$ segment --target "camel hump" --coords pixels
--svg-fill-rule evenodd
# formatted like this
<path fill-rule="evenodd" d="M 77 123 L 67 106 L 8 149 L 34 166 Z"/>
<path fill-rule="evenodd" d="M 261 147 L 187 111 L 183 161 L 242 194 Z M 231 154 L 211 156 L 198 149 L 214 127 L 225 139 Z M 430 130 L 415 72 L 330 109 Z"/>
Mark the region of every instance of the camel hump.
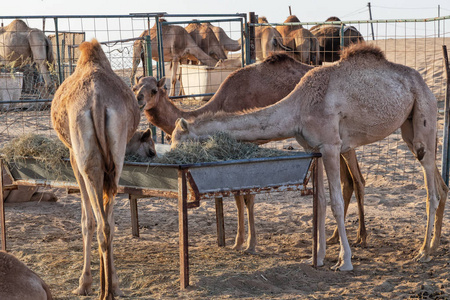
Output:
<path fill-rule="evenodd" d="M 384 54 L 382 50 L 377 46 L 371 44 L 365 43 L 355 43 L 343 49 L 341 53 L 341 61 L 346 60 L 348 60 L 354 57 L 368 56 L 372 56 L 379 60 L 384 60 L 386 59 Z"/>
<path fill-rule="evenodd" d="M 291 57 L 285 53 L 281 53 L 273 52 L 264 60 L 264 63 L 274 64 L 275 63 L 290 62 L 294 62 L 295 60 Z"/>
<path fill-rule="evenodd" d="M 30 29 L 26 23 L 22 20 L 18 19 L 14 19 L 8 26 L 7 24 L 8 31 L 27 31 Z"/>
<path fill-rule="evenodd" d="M 82 43 L 79 47 L 80 53 L 80 57 L 78 63 L 79 64 L 84 64 L 88 62 L 94 62 L 99 63 L 103 61 L 106 57 L 104 54 L 100 44 L 99 43 L 96 39 L 92 39 L 91 43 L 87 41 Z"/>
<path fill-rule="evenodd" d="M 299 23 L 300 21 L 296 15 L 292 15 L 288 16 L 286 20 L 285 19 L 284 23 Z"/>

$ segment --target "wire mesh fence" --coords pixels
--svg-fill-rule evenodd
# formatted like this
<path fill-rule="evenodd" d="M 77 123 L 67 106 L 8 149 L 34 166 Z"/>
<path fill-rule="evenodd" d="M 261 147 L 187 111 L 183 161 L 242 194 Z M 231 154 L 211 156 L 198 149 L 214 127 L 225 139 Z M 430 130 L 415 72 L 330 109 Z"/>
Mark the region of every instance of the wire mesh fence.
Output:
<path fill-rule="evenodd" d="M 186 32 L 186 28 L 191 27 L 194 33 L 198 25 L 207 24 L 221 28 L 231 41 L 230 45 L 247 45 L 249 34 L 243 15 L 185 15 L 136 14 L 111 16 L 58 16 L 24 17 L 20 18 L 27 27 L 41 30 L 51 43 L 54 65 L 48 64 L 48 71 L 41 69 L 38 61 L 24 60 L 19 64 L 4 60 L 5 39 L 0 34 L 0 55 L 3 59 L 0 80 L 0 146 L 16 136 L 30 132 L 54 136 L 49 115 L 49 105 L 57 86 L 75 70 L 78 57 L 78 46 L 81 42 L 95 38 L 101 43 L 114 71 L 128 84 L 132 85 L 134 76 L 150 75 L 157 77 L 167 76 L 166 84 L 176 105 L 186 110 L 197 108 L 210 98 L 229 74 L 249 61 L 251 50 L 248 46 L 228 50 L 223 47 L 225 58 L 211 50 L 214 46 L 206 39 L 196 39 L 195 34 L 189 35 L 195 43 L 212 61 L 202 63 L 199 57 L 186 55 L 180 60 L 179 71 L 173 74 L 173 55 L 170 51 L 175 42 L 182 38 L 164 31 L 165 27 L 180 27 Z M 263 60 L 271 51 L 286 51 L 298 60 L 308 64 L 318 65 L 338 59 L 341 44 L 351 43 L 355 37 L 380 46 L 389 60 L 412 67 L 420 73 L 438 100 L 440 111 L 438 144 L 440 153 L 442 145 L 443 109 L 446 81 L 443 71 L 442 46 L 448 42 L 450 16 L 436 19 L 418 20 L 399 20 L 298 22 L 288 18 L 285 23 L 269 23 L 266 19 L 248 26 L 255 28 L 255 61 Z M 398 131 L 384 140 L 358 149 L 358 157 L 362 166 L 362 171 L 370 183 L 377 185 L 377 179 L 382 176 L 390 181 L 422 184 L 422 176 L 415 175 L 422 170 L 403 142 Z M 291 139 L 283 142 L 270 143 L 269 147 L 288 148 L 298 148 L 297 143 Z M 1 25 L 6 27 L 18 17 L 0 17 Z M 142 117 L 141 127 L 148 127 L 148 122 Z M 318 31 L 327 33 L 320 37 Z M 50 76 L 46 80 L 45 71 Z M 161 132 L 156 139 L 161 140 Z"/>

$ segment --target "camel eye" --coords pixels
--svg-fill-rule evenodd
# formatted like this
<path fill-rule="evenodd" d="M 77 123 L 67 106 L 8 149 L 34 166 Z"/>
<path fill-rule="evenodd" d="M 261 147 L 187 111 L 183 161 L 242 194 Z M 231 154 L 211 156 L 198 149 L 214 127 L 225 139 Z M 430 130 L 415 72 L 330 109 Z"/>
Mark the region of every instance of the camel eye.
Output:
<path fill-rule="evenodd" d="M 154 95 L 158 92 L 157 91 L 156 89 L 152 89 L 151 94 Z"/>

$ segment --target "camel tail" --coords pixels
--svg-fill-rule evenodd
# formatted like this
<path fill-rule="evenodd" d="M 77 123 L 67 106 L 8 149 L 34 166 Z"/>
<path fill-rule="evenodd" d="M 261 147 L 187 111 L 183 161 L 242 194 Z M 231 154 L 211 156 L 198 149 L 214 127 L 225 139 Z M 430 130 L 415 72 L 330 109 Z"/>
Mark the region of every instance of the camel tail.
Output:
<path fill-rule="evenodd" d="M 117 194 L 117 189 L 116 176 L 117 168 L 116 168 L 108 141 L 108 136 L 107 127 L 108 119 L 107 108 L 99 103 L 98 95 L 94 95 L 94 104 L 92 108 L 91 113 L 93 120 L 95 134 L 101 155 L 102 155 L 102 168 L 104 173 L 103 188 L 103 192 L 104 206 L 106 206 L 112 197 Z"/>

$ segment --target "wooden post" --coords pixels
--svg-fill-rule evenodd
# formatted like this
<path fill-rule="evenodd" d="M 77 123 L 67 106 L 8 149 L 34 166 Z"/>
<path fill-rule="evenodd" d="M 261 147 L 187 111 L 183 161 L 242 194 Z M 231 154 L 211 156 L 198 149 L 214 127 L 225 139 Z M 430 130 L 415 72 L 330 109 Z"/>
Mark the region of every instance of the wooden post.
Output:
<path fill-rule="evenodd" d="M 224 222 L 223 203 L 223 199 L 222 197 L 218 197 L 216 198 L 215 198 L 216 218 L 217 232 L 217 236 L 218 246 L 221 247 L 225 247 L 225 235 Z"/>
<path fill-rule="evenodd" d="M 6 252 L 6 224 L 5 220 L 4 201 L 4 194 L 3 187 L 4 189 L 3 178 L 3 161 L 4 160 L 0 159 L 0 214 L 1 234 L 2 250 Z"/>
<path fill-rule="evenodd" d="M 314 158 L 313 163 L 314 163 L 313 174 L 312 173 L 313 179 L 313 265 L 316 269 L 317 267 L 317 261 L 318 235 L 318 231 L 317 233 L 318 227 L 317 225 L 318 221 L 318 194 L 317 190 L 318 182 L 318 158 Z"/>
<path fill-rule="evenodd" d="M 444 180 L 447 185 L 449 184 L 450 163 L 449 156 L 449 150 L 450 146 L 449 144 L 450 122 L 450 80 L 449 76 L 450 74 L 448 56 L 447 49 L 446 45 L 443 45 L 444 72 L 446 76 L 446 91 L 445 100 L 444 131 L 444 136 L 442 156 L 442 163 L 441 170 L 442 176 Z"/>
<path fill-rule="evenodd" d="M 138 214 L 137 201 L 137 197 L 134 195 L 129 194 L 131 216 L 132 234 L 133 236 L 137 237 L 141 236 L 139 234 L 139 227 Z"/>
<path fill-rule="evenodd" d="M 253 26 L 249 26 L 249 43 L 250 59 L 250 63 L 255 63 L 256 61 L 256 53 L 255 34 L 255 27 Z M 249 15 L 249 22 L 250 24 L 254 24 L 258 23 L 256 16 L 254 12 L 250 12 Z"/>
<path fill-rule="evenodd" d="M 184 170 L 178 170 L 178 203 L 179 225 L 179 242 L 180 264 L 180 285 L 181 289 L 186 289 L 187 286 L 189 286 L 189 264 L 188 241 L 188 226 L 187 203 L 187 194 L 186 171 Z"/>

